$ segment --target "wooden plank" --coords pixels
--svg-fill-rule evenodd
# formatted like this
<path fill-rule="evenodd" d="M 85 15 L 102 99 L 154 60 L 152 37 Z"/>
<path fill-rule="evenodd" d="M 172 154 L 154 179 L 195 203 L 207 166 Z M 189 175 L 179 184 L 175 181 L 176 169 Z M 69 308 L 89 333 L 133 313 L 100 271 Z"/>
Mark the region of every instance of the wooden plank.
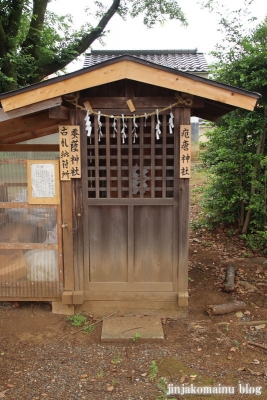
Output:
<path fill-rule="evenodd" d="M 134 105 L 132 100 L 130 99 L 126 101 L 126 103 L 131 113 L 135 112 L 136 110 L 135 106 Z"/>
<path fill-rule="evenodd" d="M 134 282 L 130 283 L 126 282 L 101 282 L 91 282 L 88 284 L 86 289 L 90 291 L 97 291 L 99 292 L 104 291 L 113 292 L 111 291 L 120 292 L 145 292 L 143 291 L 152 292 L 173 292 L 173 282 Z"/>
<path fill-rule="evenodd" d="M 179 217 L 178 230 L 178 306 L 188 306 L 188 260 L 189 238 L 189 230 L 190 208 L 189 181 L 189 179 L 179 179 L 178 189 L 179 193 L 178 213 Z M 180 119 L 180 124 L 186 125 L 189 124 L 190 118 L 190 111 L 185 109 L 184 109 Z"/>
<path fill-rule="evenodd" d="M 84 291 L 74 291 L 73 294 L 72 298 L 73 302 L 74 305 L 78 305 L 83 304 L 84 300 Z"/>
<path fill-rule="evenodd" d="M 62 106 L 57 106 L 49 109 L 49 118 L 54 119 L 68 120 L 70 116 L 70 109 L 66 107 Z"/>
<path fill-rule="evenodd" d="M 43 129 L 38 130 L 30 130 L 29 132 L 23 133 L 18 132 L 15 134 L 9 135 L 3 138 L 1 138 L 0 142 L 3 144 L 15 144 L 19 142 L 19 143 L 33 139 L 41 138 L 42 137 L 57 133 L 58 131 L 58 124 L 50 127 L 47 127 Z M 66 124 L 69 124 L 68 120 L 67 122 L 66 120 Z"/>
<path fill-rule="evenodd" d="M 62 289 L 63 291 L 63 245 L 62 240 L 63 242 L 62 234 L 61 223 L 62 219 L 61 210 L 61 205 L 59 205 L 56 207 L 57 211 L 57 228 L 58 248 L 58 271 L 59 281 L 59 285 Z"/>
<path fill-rule="evenodd" d="M 1 243 L 0 241 L 0 249 L 3 250 L 29 250 L 34 249 L 57 250 L 58 248 L 58 244 L 54 244 L 34 243 L 15 243 L 7 242 Z"/>
<path fill-rule="evenodd" d="M 88 274 L 89 268 L 89 255 L 90 251 L 89 244 L 90 241 L 89 236 L 89 228 L 88 207 L 87 202 L 88 204 L 88 196 L 89 198 L 88 192 L 89 188 L 88 187 L 88 174 L 87 170 L 88 166 L 88 159 L 87 161 L 88 154 L 88 150 L 87 146 L 88 140 L 87 133 L 85 129 L 84 119 L 86 114 L 84 110 L 79 117 L 81 133 L 81 150 L 82 172 L 82 207 L 79 218 L 82 219 L 83 229 L 83 244 L 82 242 L 83 247 L 82 252 L 83 250 L 83 265 L 79 266 L 84 270 L 82 276 L 84 281 L 89 280 Z M 84 282 L 83 284 L 84 289 Z"/>
<path fill-rule="evenodd" d="M 73 298 L 72 300 L 73 291 L 64 291 L 62 294 L 62 304 L 73 304 Z"/>
<path fill-rule="evenodd" d="M 128 139 L 128 182 L 129 190 L 128 197 L 131 198 L 132 198 L 132 192 L 133 170 L 133 136 L 132 132 L 133 126 L 133 122 L 131 118 L 129 121 L 128 119 L 128 130 L 129 134 Z"/>
<path fill-rule="evenodd" d="M 167 153 L 166 143 L 167 137 L 167 119 L 165 115 L 163 116 L 162 139 L 162 198 L 166 198 L 166 171 Z"/>
<path fill-rule="evenodd" d="M 72 190 L 72 180 L 68 181 L 61 181 L 61 191 L 62 213 L 62 223 L 68 227 L 63 229 L 63 254 L 64 276 L 64 290 L 70 291 L 74 290 L 74 281 L 73 246 L 73 236 L 72 203 L 72 199 L 73 195 Z M 61 228 L 59 225 L 59 229 Z"/>
<path fill-rule="evenodd" d="M 47 100 L 46 100 L 33 104 L 14 110 L 5 113 L 3 109 L 0 109 L 0 122 L 6 121 L 25 115 L 36 113 L 36 112 L 48 109 L 52 107 L 60 106 L 62 102 L 62 97 L 60 96 Z"/>
<path fill-rule="evenodd" d="M 174 220 L 173 227 L 173 278 L 174 290 L 178 292 L 178 282 L 179 260 L 178 256 L 179 254 L 179 236 L 181 232 L 179 228 L 179 206 L 180 202 L 179 181 L 179 167 L 180 145 L 180 125 L 181 121 L 180 114 L 180 109 L 176 108 L 173 110 L 174 118 L 174 171 L 173 194 L 174 199 L 173 216 L 173 222 Z"/>
<path fill-rule="evenodd" d="M 151 177 L 151 182 L 150 186 L 151 194 L 151 198 L 155 198 L 155 125 L 155 116 L 151 116 L 151 159 L 151 171 L 150 169 Z"/>
<path fill-rule="evenodd" d="M 164 108 L 178 101 L 174 96 L 162 97 L 157 96 L 143 97 L 137 97 L 132 98 L 136 110 L 142 110 L 144 113 L 147 109 Z M 104 110 L 112 109 L 116 110 L 120 109 L 127 110 L 125 106 L 127 101 L 127 97 L 106 97 L 90 97 L 90 102 L 92 109 L 99 110 L 103 109 Z M 204 100 L 198 97 L 193 97 L 193 108 L 204 108 Z M 180 105 L 183 107 L 185 105 Z"/>
<path fill-rule="evenodd" d="M 128 211 L 128 219 L 127 223 L 128 233 L 128 239 L 127 243 L 128 251 L 128 282 L 133 282 L 134 280 L 134 248 L 135 244 L 134 237 L 134 205 L 130 205 L 127 207 Z"/>
<path fill-rule="evenodd" d="M 143 199 L 144 195 L 143 187 L 144 173 L 144 127 L 144 118 L 140 119 L 140 125 L 139 141 L 140 145 L 139 154 L 139 159 L 140 171 L 139 169 L 140 175 L 140 183 L 141 181 L 140 188 L 140 198 Z"/>
<path fill-rule="evenodd" d="M 125 198 L 119 199 L 121 198 L 101 199 L 94 199 L 90 198 L 89 200 L 88 198 L 88 205 L 106 206 L 117 205 L 133 205 L 137 206 L 150 205 L 159 205 L 157 206 L 173 205 L 175 201 L 171 198 L 162 199 L 158 198 L 152 199 L 148 198 L 138 199 L 140 198 L 135 198 L 129 199 Z"/>
<path fill-rule="evenodd" d="M 0 144 L 0 152 L 59 152 L 59 145 L 55 144 L 46 144 L 48 145 L 40 144 L 36 145 L 28 144 L 30 145 L 24 144 Z"/>
<path fill-rule="evenodd" d="M 73 76 L 59 82 L 51 82 L 50 84 L 35 88 L 25 92 L 11 95 L 6 98 L 1 100 L 2 106 L 5 112 L 56 97 L 58 95 L 62 95 L 97 86 L 124 79 L 128 79 L 153 85 L 206 98 L 250 110 L 254 110 L 257 100 L 256 95 L 237 93 L 234 88 L 226 89 L 210 82 L 203 82 L 187 77 L 180 75 L 176 72 L 174 73 L 163 70 L 136 62 L 127 60 L 123 60 L 115 63 Z"/>
<path fill-rule="evenodd" d="M 36 204 L 31 204 L 19 202 L 3 202 L 5 203 L 0 203 L 1 208 L 12 208 L 21 208 L 34 209 L 39 208 L 37 209 L 43 208 L 47 209 L 56 207 L 53 205 L 48 205 L 50 204 L 45 205 L 41 205 L 41 204 L 37 206 Z M 14 184 L 14 186 L 19 186 L 19 184 Z M 8 185 L 5 186 L 13 186 L 8 184 Z M 27 186 L 27 184 L 22 185 L 25 186 Z M 2 186 L 1 184 L 0 187 Z"/>
<path fill-rule="evenodd" d="M 4 296 L 0 296 L 0 301 L 16 301 L 21 302 L 27 300 L 27 302 L 35 301 L 34 302 L 40 301 L 44 301 L 49 302 L 58 301 L 61 296 L 61 293 L 58 293 L 57 296 L 45 296 L 47 297 L 34 296 L 34 297 L 30 295 L 25 296 L 17 295 L 17 293 L 18 291 L 16 287 L 15 289 L 9 291 L 8 295 Z M 2 290 L 0 287 L 0 291 L 2 292 Z"/>
<path fill-rule="evenodd" d="M 173 262 L 172 258 L 173 224 L 173 206 L 149 206 L 135 207 L 135 215 L 134 219 L 135 227 L 134 236 L 135 240 L 134 251 L 134 282 L 168 282 L 172 281 L 172 268 Z"/>
<path fill-rule="evenodd" d="M 118 178 L 117 185 L 117 197 L 120 198 L 122 197 L 121 177 L 121 168 L 122 164 L 121 159 L 121 138 L 120 134 L 121 130 L 121 121 L 119 118 L 118 122 L 118 126 L 117 143 L 117 180 Z"/>
<path fill-rule="evenodd" d="M 126 74 L 125 78 L 153 85 L 171 89 L 176 91 L 190 94 L 220 102 L 242 108 L 253 111 L 257 102 L 257 98 L 255 98 L 255 94 L 244 94 L 236 92 L 233 87 L 225 89 L 215 84 L 212 84 L 212 81 L 202 82 L 188 77 L 182 76 L 178 74 L 165 71 L 146 65 L 136 63 L 132 61 L 127 61 L 126 70 L 125 69 Z"/>
<path fill-rule="evenodd" d="M 127 282 L 127 265 L 128 261 L 127 248 L 127 219 L 128 215 L 126 206 L 117 206 L 99 207 L 95 206 L 88 209 L 90 232 L 90 282 Z"/>
<path fill-rule="evenodd" d="M 27 132 L 30 130 L 34 130 L 43 128 L 48 127 L 52 125 L 56 125 L 57 121 L 49 119 L 49 111 L 44 111 L 44 112 L 33 115 L 26 116 L 13 119 L 9 121 L 2 122 L 0 126 L 1 126 L 1 130 L 0 134 L 1 138 L 11 134 L 18 133 L 18 132 L 23 133 Z M 60 119 L 57 120 L 60 121 Z"/>
<path fill-rule="evenodd" d="M 163 301 L 170 302 L 178 302 L 178 297 L 177 293 L 171 292 L 151 292 L 147 291 L 143 292 L 133 291 L 120 292 L 96 291 L 84 292 L 85 300 L 98 301 L 137 301 L 135 302 L 144 301 L 151 301 L 158 302 L 156 301 L 163 302 Z"/>
<path fill-rule="evenodd" d="M 123 61 L 114 65 L 110 65 L 77 75 L 73 77 L 68 77 L 64 80 L 59 82 L 52 82 L 48 85 L 46 85 L 33 89 L 29 92 L 20 93 L 1 100 L 2 106 L 5 112 L 38 102 L 53 98 L 59 95 L 64 95 L 82 90 L 86 88 L 95 87 L 103 84 L 120 80 L 126 78 L 126 62 Z"/>
<path fill-rule="evenodd" d="M 84 291 L 84 254 L 83 250 L 84 246 L 83 229 L 83 220 L 82 216 L 83 208 L 83 195 L 82 178 L 73 179 L 73 183 L 72 187 L 73 193 L 72 214 L 73 224 L 73 257 L 74 279 L 74 291 Z M 71 125 L 82 125 L 83 129 L 84 129 L 84 112 L 76 109 L 71 114 Z M 83 131 L 83 137 L 85 134 L 85 129 Z M 87 160 L 83 157 L 83 161 Z"/>
<path fill-rule="evenodd" d="M 99 161 L 98 136 L 97 130 L 98 128 L 98 118 L 95 114 L 94 117 L 94 131 L 93 136 L 95 152 L 95 187 L 96 197 L 97 199 L 100 197 L 99 192 Z"/>
<path fill-rule="evenodd" d="M 168 313 L 171 313 L 177 317 L 177 314 L 181 316 L 182 310 L 178 306 L 176 302 L 158 301 L 159 302 L 147 301 L 142 301 L 138 302 L 134 301 L 90 301 L 90 305 L 88 308 L 90 311 L 90 313 L 94 313 L 96 315 L 106 315 L 119 310 L 121 315 L 133 314 L 137 314 L 137 315 L 146 313 L 145 310 L 153 311 L 154 314 L 157 309 L 160 316 L 164 315 L 168 315 Z M 82 311 L 85 306 L 85 302 L 80 310 Z M 183 315 L 185 317 L 184 312 Z M 86 297 L 86 291 L 85 294 Z"/>
<path fill-rule="evenodd" d="M 107 194 L 107 198 L 110 198 L 110 168 L 111 164 L 110 155 L 110 137 L 111 131 L 110 127 L 109 118 L 106 118 L 105 121 L 106 125 L 105 129 L 106 143 L 106 184 Z"/>

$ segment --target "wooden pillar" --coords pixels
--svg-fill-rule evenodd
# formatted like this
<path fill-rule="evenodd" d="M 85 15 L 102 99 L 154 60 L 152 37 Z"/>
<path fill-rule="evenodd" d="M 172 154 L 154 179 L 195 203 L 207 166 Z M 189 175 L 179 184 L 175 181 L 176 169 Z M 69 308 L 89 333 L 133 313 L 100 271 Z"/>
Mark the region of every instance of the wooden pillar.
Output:
<path fill-rule="evenodd" d="M 175 169 L 177 175 L 175 177 L 175 203 L 178 194 L 178 204 L 175 204 L 175 208 L 178 215 L 177 222 L 178 220 L 177 233 L 178 247 L 178 273 L 177 280 L 178 302 L 178 306 L 188 306 L 188 262 L 189 240 L 189 231 L 190 209 L 189 179 L 179 178 L 179 167 Z M 175 162 L 179 163 L 180 145 L 180 125 L 190 125 L 190 120 L 191 110 L 188 108 L 177 108 L 175 111 L 175 123 L 174 121 L 176 138 L 175 153 Z"/>
<path fill-rule="evenodd" d="M 83 300 L 84 284 L 84 237 L 83 233 L 84 225 L 83 210 L 84 212 L 83 197 L 83 185 L 82 178 L 72 179 L 73 193 L 73 202 L 72 206 L 73 220 L 73 250 L 74 258 L 73 256 L 74 274 L 74 283 L 73 304 L 82 304 Z M 86 155 L 86 159 L 84 159 L 84 148 L 88 147 L 85 145 L 86 135 L 84 119 L 84 113 L 80 110 L 76 110 L 75 114 L 71 114 L 71 125 L 80 125 L 81 145 L 82 171 L 82 175 L 86 174 L 86 169 L 84 169 L 84 165 L 87 161 L 87 153 Z"/>

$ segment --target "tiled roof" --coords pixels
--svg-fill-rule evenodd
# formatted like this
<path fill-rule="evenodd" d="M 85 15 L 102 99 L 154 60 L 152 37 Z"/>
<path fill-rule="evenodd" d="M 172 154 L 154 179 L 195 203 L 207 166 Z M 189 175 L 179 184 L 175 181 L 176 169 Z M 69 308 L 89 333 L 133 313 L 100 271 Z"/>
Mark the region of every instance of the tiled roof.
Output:
<path fill-rule="evenodd" d="M 207 74 L 208 72 L 208 66 L 203 53 L 198 53 L 196 48 L 192 50 L 91 50 L 91 53 L 86 54 L 84 65 L 84 67 L 89 67 L 116 57 L 126 54 L 137 57 L 149 62 L 185 72 L 200 74 L 198 73 Z"/>

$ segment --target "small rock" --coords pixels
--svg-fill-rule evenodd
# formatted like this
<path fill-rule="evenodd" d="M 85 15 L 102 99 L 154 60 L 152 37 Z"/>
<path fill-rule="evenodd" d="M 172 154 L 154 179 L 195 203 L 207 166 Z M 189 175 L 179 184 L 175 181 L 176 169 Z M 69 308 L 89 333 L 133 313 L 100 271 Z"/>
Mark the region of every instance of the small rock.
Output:
<path fill-rule="evenodd" d="M 235 316 L 238 318 L 242 318 L 244 316 L 243 312 L 239 311 L 235 313 Z"/>

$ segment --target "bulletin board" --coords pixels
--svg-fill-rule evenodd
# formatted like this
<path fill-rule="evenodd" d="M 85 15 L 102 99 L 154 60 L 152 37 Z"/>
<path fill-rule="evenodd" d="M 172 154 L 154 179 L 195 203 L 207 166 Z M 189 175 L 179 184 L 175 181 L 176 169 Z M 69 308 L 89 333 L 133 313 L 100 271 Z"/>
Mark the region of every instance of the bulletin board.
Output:
<path fill-rule="evenodd" d="M 28 195 L 28 204 L 46 204 L 55 205 L 60 204 L 59 167 L 59 161 L 53 160 L 27 160 L 27 173 Z"/>

